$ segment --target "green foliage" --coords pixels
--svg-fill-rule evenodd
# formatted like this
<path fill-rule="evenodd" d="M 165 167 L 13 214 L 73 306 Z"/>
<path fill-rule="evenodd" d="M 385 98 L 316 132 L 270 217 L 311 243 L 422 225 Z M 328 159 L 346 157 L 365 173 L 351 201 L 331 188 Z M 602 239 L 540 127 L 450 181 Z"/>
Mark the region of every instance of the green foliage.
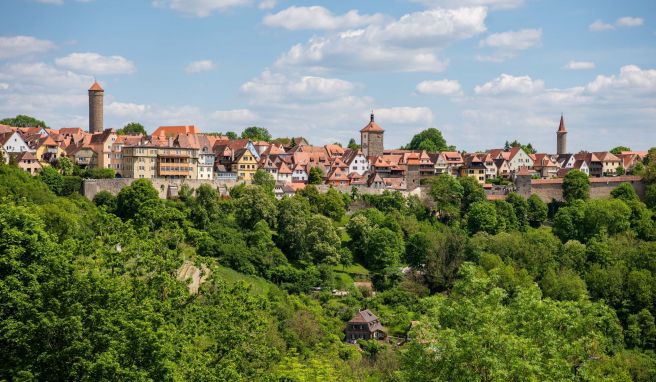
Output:
<path fill-rule="evenodd" d="M 482 201 L 486 201 L 486 196 L 482 186 L 478 182 L 477 180 L 472 177 L 459 177 L 458 181 L 462 187 L 463 191 L 463 194 L 461 206 L 462 214 L 466 214 L 472 204 Z"/>
<path fill-rule="evenodd" d="M 447 146 L 446 140 L 443 138 L 442 134 L 438 129 L 434 128 L 431 128 L 424 130 L 418 134 L 414 135 L 411 141 L 405 148 L 409 150 L 424 150 L 428 152 L 436 152 L 445 151 L 449 149 Z"/>
<path fill-rule="evenodd" d="M 611 153 L 615 155 L 618 155 L 622 153 L 620 152 L 626 151 L 630 151 L 632 150 L 628 147 L 624 146 L 617 146 L 610 150 Z"/>
<path fill-rule="evenodd" d="M 139 135 L 146 136 L 148 135 L 146 131 L 144 126 L 140 123 L 135 122 L 131 122 L 127 124 L 122 128 L 117 130 L 117 135 Z"/>
<path fill-rule="evenodd" d="M 547 219 L 548 213 L 548 208 L 547 204 L 542 201 L 536 194 L 532 194 L 527 200 L 527 220 L 531 227 L 537 228 L 541 226 Z"/>
<path fill-rule="evenodd" d="M 474 234 L 478 232 L 485 232 L 493 234 L 497 231 L 498 225 L 497 213 L 494 204 L 484 201 L 480 201 L 472 204 L 465 218 L 467 223 L 467 227 L 470 233 Z"/>
<path fill-rule="evenodd" d="M 352 150 L 355 150 L 360 149 L 360 145 L 358 144 L 357 143 L 355 139 L 351 138 L 348 143 L 347 147 Z"/>
<path fill-rule="evenodd" d="M 447 174 L 441 174 L 439 176 L 427 179 L 427 184 L 429 187 L 429 193 L 435 204 L 434 208 L 440 220 L 449 223 L 457 220 L 459 216 L 464 195 L 464 189 L 461 183 L 454 178 Z"/>
<path fill-rule="evenodd" d="M 651 184 L 646 186 L 645 191 L 645 204 L 651 209 L 655 211 L 656 211 L 656 184 Z"/>
<path fill-rule="evenodd" d="M 243 130 L 241 137 L 243 139 L 249 139 L 253 141 L 267 141 L 267 142 L 271 141 L 272 137 L 268 130 L 265 128 L 255 126 L 251 126 Z"/>
<path fill-rule="evenodd" d="M 239 135 L 232 131 L 229 131 L 225 134 L 228 139 L 233 140 L 239 139 Z"/>
<path fill-rule="evenodd" d="M 262 188 L 258 186 L 247 186 L 235 203 L 235 214 L 236 220 L 241 227 L 248 229 L 253 228 L 260 220 L 264 220 L 270 227 L 275 228 L 276 222 L 277 209 L 273 195 L 267 192 Z"/>
<path fill-rule="evenodd" d="M 73 175 L 75 165 L 74 164 L 69 158 L 64 156 L 57 159 L 57 161 L 55 165 L 55 167 L 59 169 L 62 175 L 66 176 L 70 176 Z"/>
<path fill-rule="evenodd" d="M 15 127 L 39 127 L 46 128 L 48 127 L 44 121 L 35 118 L 30 116 L 24 115 L 18 115 L 13 118 L 7 118 L 0 120 L 0 124 L 7 125 Z"/>
<path fill-rule="evenodd" d="M 261 187 L 268 192 L 272 193 L 275 187 L 276 182 L 272 174 L 269 173 L 262 169 L 258 169 L 253 177 L 253 184 L 257 185 Z"/>
<path fill-rule="evenodd" d="M 147 202 L 152 201 L 159 200 L 159 196 L 157 192 L 150 181 L 146 179 L 137 179 L 128 186 L 121 189 L 117 196 L 117 203 L 116 212 L 118 216 L 126 220 L 134 217 L 138 213 L 141 206 Z"/>
<path fill-rule="evenodd" d="M 586 174 L 578 170 L 570 170 L 565 176 L 563 182 L 563 197 L 569 204 L 575 200 L 587 200 L 589 197 L 589 180 Z"/>
<path fill-rule="evenodd" d="M 95 179 L 111 179 L 115 178 L 116 174 L 114 169 L 110 168 L 101 168 L 96 167 L 92 168 L 88 168 L 82 171 L 80 175 L 84 178 Z"/>
<path fill-rule="evenodd" d="M 48 187 L 52 192 L 61 196 L 64 185 L 64 177 L 54 168 L 50 166 L 45 166 L 39 173 L 39 177 Z"/>
<path fill-rule="evenodd" d="M 320 167 L 316 166 L 311 168 L 308 177 L 308 184 L 315 185 L 323 184 L 324 182 L 324 175 L 323 171 Z"/>
<path fill-rule="evenodd" d="M 505 151 L 509 151 L 511 148 L 515 147 L 519 147 L 525 152 L 528 154 L 534 154 L 537 152 L 533 147 L 531 143 L 526 144 L 526 145 L 522 144 L 516 140 L 515 140 L 511 142 L 506 141 L 504 147 Z"/>
<path fill-rule="evenodd" d="M 100 191 L 94 196 L 93 201 L 96 206 L 103 208 L 108 212 L 113 213 L 116 209 L 117 203 L 117 199 L 114 195 L 107 191 Z"/>

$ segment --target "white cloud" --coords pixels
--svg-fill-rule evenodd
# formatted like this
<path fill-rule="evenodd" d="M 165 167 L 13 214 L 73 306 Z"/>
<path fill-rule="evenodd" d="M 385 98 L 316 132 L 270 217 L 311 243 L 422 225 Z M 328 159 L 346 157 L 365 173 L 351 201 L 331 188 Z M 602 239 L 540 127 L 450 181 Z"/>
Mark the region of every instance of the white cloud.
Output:
<path fill-rule="evenodd" d="M 480 47 L 496 48 L 496 51 L 491 55 L 478 55 L 477 58 L 480 61 L 502 62 L 516 56 L 517 51 L 528 49 L 541 43 L 542 29 L 523 29 L 516 31 L 510 31 L 492 34 L 479 42 Z"/>
<path fill-rule="evenodd" d="M 397 20 L 381 25 L 370 25 L 364 29 L 352 30 L 323 37 L 313 37 L 307 43 L 294 45 L 288 52 L 279 58 L 276 64 L 280 66 L 299 66 L 320 69 L 375 70 L 398 71 L 416 71 L 439 72 L 447 66 L 447 62 L 438 58 L 438 53 L 452 42 L 468 38 L 485 31 L 486 8 L 481 7 L 474 8 L 436 9 L 406 14 Z"/>
<path fill-rule="evenodd" d="M 644 22 L 643 18 L 625 16 L 617 19 L 614 24 L 606 23 L 599 19 L 595 21 L 588 26 L 591 31 L 599 31 L 612 30 L 618 27 L 631 27 L 642 26 Z"/>
<path fill-rule="evenodd" d="M 215 121 L 221 123 L 232 123 L 247 124 L 255 121 L 259 118 L 257 114 L 247 109 L 234 109 L 232 110 L 225 110 L 212 112 L 209 117 L 211 121 Z"/>
<path fill-rule="evenodd" d="M 0 90 L 6 90 L 10 88 L 9 84 L 0 82 Z"/>
<path fill-rule="evenodd" d="M 621 17 L 616 21 L 616 25 L 619 26 L 631 27 L 638 26 L 642 26 L 644 21 L 642 18 L 632 17 Z"/>
<path fill-rule="evenodd" d="M 540 91 L 544 89 L 544 82 L 541 80 L 534 80 L 529 76 L 514 76 L 506 74 L 501 74 L 500 76 L 491 81 L 479 86 L 474 87 L 475 94 L 480 95 L 494 95 L 515 93 L 516 94 L 531 94 Z"/>
<path fill-rule="evenodd" d="M 170 9 L 189 16 L 202 17 L 206 17 L 217 11 L 221 11 L 235 7 L 246 6 L 252 4 L 252 0 L 153 0 L 153 5 L 157 7 Z"/>
<path fill-rule="evenodd" d="M 56 65 L 73 70 L 76 70 L 85 73 L 101 75 L 102 74 L 119 74 L 132 73 L 136 71 L 134 63 L 121 56 L 103 56 L 99 54 L 86 52 L 88 53 L 73 53 L 67 56 L 55 60 Z"/>
<path fill-rule="evenodd" d="M 215 68 L 215 64 L 210 60 L 201 60 L 199 61 L 195 61 L 188 64 L 185 69 L 185 72 L 189 74 L 199 73 L 201 72 L 210 71 L 214 69 Z"/>
<path fill-rule="evenodd" d="M 133 103 L 112 102 L 104 108 L 107 115 L 121 117 L 138 118 L 142 116 L 150 107 L 146 105 Z"/>
<path fill-rule="evenodd" d="M 258 4 L 258 8 L 264 10 L 268 10 L 272 9 L 277 5 L 277 1 L 275 0 L 263 0 Z"/>
<path fill-rule="evenodd" d="M 634 64 L 621 67 L 619 76 L 612 75 L 608 76 L 599 75 L 585 87 L 590 93 L 597 93 L 606 90 L 627 90 L 633 92 L 656 92 L 656 69 L 644 70 Z"/>
<path fill-rule="evenodd" d="M 354 89 L 354 85 L 347 81 L 336 78 L 328 78 L 312 76 L 307 76 L 290 78 L 285 75 L 278 73 L 273 73 L 267 70 L 259 76 L 245 83 L 241 87 L 241 92 L 251 97 L 252 102 L 295 100 L 315 100 L 328 99 L 347 95 Z"/>
<path fill-rule="evenodd" d="M 389 108 L 378 108 L 374 110 L 377 120 L 384 121 L 391 124 L 420 124 L 426 126 L 432 124 L 434 119 L 431 109 L 426 107 L 393 107 Z"/>
<path fill-rule="evenodd" d="M 275 14 L 271 14 L 266 16 L 263 21 L 265 25 L 273 27 L 279 27 L 291 30 L 300 30 L 307 29 L 326 30 L 350 28 L 376 23 L 382 22 L 384 18 L 383 14 L 365 15 L 360 15 L 357 10 L 351 10 L 342 15 L 336 15 L 326 8 L 319 6 L 302 7 L 292 6 Z"/>
<path fill-rule="evenodd" d="M 564 67 L 565 69 L 574 70 L 583 70 L 594 69 L 596 66 L 594 62 L 586 61 L 569 61 Z"/>
<path fill-rule="evenodd" d="M 47 51 L 55 47 L 55 44 L 50 41 L 38 39 L 31 36 L 18 36 L 4 37 L 0 36 L 0 59 L 4 59 L 35 53 L 39 53 Z"/>
<path fill-rule="evenodd" d="M 605 23 L 601 20 L 597 20 L 588 26 L 591 31 L 601 31 L 614 29 L 614 26 L 611 24 Z"/>
<path fill-rule="evenodd" d="M 414 2 L 420 3 L 435 8 L 452 8 L 464 6 L 485 6 L 491 9 L 496 10 L 511 9 L 516 8 L 524 4 L 524 0 L 411 0 Z"/>
<path fill-rule="evenodd" d="M 461 84 L 456 80 L 451 80 L 446 79 L 442 80 L 428 81 L 423 81 L 416 85 L 416 91 L 421 94 L 434 95 L 462 95 Z"/>

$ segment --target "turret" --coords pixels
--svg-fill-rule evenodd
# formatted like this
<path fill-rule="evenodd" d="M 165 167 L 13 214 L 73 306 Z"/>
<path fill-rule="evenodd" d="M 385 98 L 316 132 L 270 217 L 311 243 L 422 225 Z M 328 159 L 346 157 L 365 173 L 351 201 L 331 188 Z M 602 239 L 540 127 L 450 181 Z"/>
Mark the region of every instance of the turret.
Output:
<path fill-rule="evenodd" d="M 563 115 L 561 113 L 561 117 L 559 127 L 557 131 L 557 155 L 566 154 L 567 152 L 567 131 L 565 127 Z"/>
<path fill-rule="evenodd" d="M 88 91 L 89 103 L 89 133 L 102 132 L 104 129 L 104 114 L 103 110 L 104 98 L 104 90 L 99 84 L 95 81 Z"/>

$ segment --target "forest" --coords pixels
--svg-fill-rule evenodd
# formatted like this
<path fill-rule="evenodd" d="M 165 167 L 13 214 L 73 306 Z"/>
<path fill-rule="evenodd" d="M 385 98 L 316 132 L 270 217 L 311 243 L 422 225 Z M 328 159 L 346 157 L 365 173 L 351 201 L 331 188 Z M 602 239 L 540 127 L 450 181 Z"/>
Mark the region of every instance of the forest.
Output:
<path fill-rule="evenodd" d="M 8 164 L 0 167 L 0 380 L 17 381 L 433 381 L 656 381 L 656 149 L 652 149 L 644 162 L 645 196 L 641 201 L 630 184 L 619 185 L 608 199 L 590 199 L 588 176 L 575 170 L 568 173 L 562 186 L 566 201 L 546 204 L 535 195 L 527 199 L 511 192 L 504 200 L 487 201 L 483 188 L 471 178 L 436 177 L 428 180 L 429 196 L 424 200 L 387 191 L 379 195 L 344 194 L 332 189 L 322 194 L 312 184 L 292 197 L 274 198 L 272 177 L 260 171 L 253 185 L 237 185 L 224 197 L 211 187 L 182 188 L 176 200 L 161 200 L 149 180 L 138 179 L 115 195 L 101 191 L 91 202 L 66 184 L 66 176 L 55 170 L 33 177 Z M 359 309 L 374 311 L 394 341 L 344 342 L 344 325 Z M 184 263 L 204 270 L 196 291 L 179 275 Z M 354 281 L 371 281 L 374 290 L 356 287 Z M 335 297 L 333 290 L 349 292 Z"/>

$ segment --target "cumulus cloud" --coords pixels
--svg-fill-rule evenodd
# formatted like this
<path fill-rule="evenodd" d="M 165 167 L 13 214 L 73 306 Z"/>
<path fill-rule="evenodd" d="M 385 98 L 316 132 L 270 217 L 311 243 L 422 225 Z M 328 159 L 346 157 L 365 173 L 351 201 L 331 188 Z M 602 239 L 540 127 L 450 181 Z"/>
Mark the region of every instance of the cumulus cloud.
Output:
<path fill-rule="evenodd" d="M 347 81 L 336 78 L 329 78 L 310 76 L 295 77 L 291 78 L 281 73 L 273 73 L 266 69 L 260 76 L 245 83 L 241 86 L 241 92 L 251 97 L 252 102 L 294 100 L 314 100 L 327 99 L 347 95 L 354 89 L 354 85 Z"/>
<path fill-rule="evenodd" d="M 524 4 L 524 0 L 411 0 L 414 2 L 420 3 L 433 8 L 452 8 L 462 6 L 485 6 L 491 8 L 489 9 L 498 10 L 511 9 L 516 8 Z"/>
<path fill-rule="evenodd" d="M 271 14 L 266 16 L 263 21 L 265 25 L 273 27 L 278 27 L 290 30 L 298 30 L 309 29 L 326 30 L 350 28 L 381 22 L 384 18 L 383 14 L 365 15 L 360 15 L 357 10 L 351 10 L 342 15 L 335 15 L 329 10 L 321 6 L 300 7 L 292 6 L 275 14 Z"/>
<path fill-rule="evenodd" d="M 263 0 L 258 4 L 258 8 L 264 10 L 268 10 L 272 9 L 277 5 L 277 1 L 275 0 Z"/>
<path fill-rule="evenodd" d="M 385 121 L 386 123 L 395 124 L 420 124 L 425 126 L 431 124 L 434 118 L 431 109 L 427 107 L 393 107 L 389 108 L 379 108 L 375 109 L 375 113 L 377 120 Z"/>
<path fill-rule="evenodd" d="M 47 51 L 55 47 L 55 44 L 47 40 L 43 40 L 30 36 L 20 36 L 0 37 L 0 59 L 5 59 L 35 53 L 39 53 Z"/>
<path fill-rule="evenodd" d="M 185 71 L 186 73 L 191 74 L 209 71 L 213 70 L 215 68 L 215 64 L 210 60 L 198 60 L 200 61 L 195 61 L 190 63 L 186 66 Z"/>
<path fill-rule="evenodd" d="M 444 80 L 439 80 L 431 81 L 429 80 L 420 82 L 416 87 L 416 91 L 420 94 L 431 95 L 444 95 L 448 96 L 457 95 L 462 95 L 462 91 L 460 83 L 456 80 L 442 79 Z"/>
<path fill-rule="evenodd" d="M 609 76 L 599 75 L 585 87 L 590 93 L 598 93 L 607 90 L 629 90 L 633 92 L 647 92 L 652 93 L 656 92 L 656 69 L 642 69 L 635 65 L 626 65 L 621 68 L 618 76 L 613 75 Z"/>
<path fill-rule="evenodd" d="M 10 88 L 9 84 L 1 82 L 0 83 L 0 90 L 6 90 Z"/>
<path fill-rule="evenodd" d="M 129 103 L 116 102 L 112 102 L 104 108 L 106 114 L 113 116 L 122 117 L 138 118 L 142 116 L 149 108 L 149 106 L 143 104 Z"/>
<path fill-rule="evenodd" d="M 486 8 L 481 7 L 451 9 L 435 9 L 407 14 L 396 20 L 380 25 L 370 25 L 364 29 L 350 30 L 344 32 L 321 37 L 313 37 L 307 43 L 294 45 L 289 51 L 279 58 L 276 64 L 281 67 L 296 66 L 318 69 L 375 70 L 400 71 L 416 71 L 439 72 L 447 66 L 447 62 L 438 58 L 438 53 L 452 42 L 468 38 L 485 31 Z"/>
<path fill-rule="evenodd" d="M 625 16 L 617 19 L 614 24 L 606 23 L 599 19 L 594 21 L 593 23 L 589 25 L 589 29 L 596 32 L 600 31 L 611 30 L 615 29 L 617 27 L 633 27 L 642 26 L 644 22 L 643 18 Z"/>
<path fill-rule="evenodd" d="M 217 11 L 221 11 L 235 7 L 246 6 L 252 4 L 252 0 L 153 0 L 153 5 L 157 7 L 170 9 L 188 16 L 201 17 L 206 17 Z"/>
<path fill-rule="evenodd" d="M 594 69 L 596 66 L 594 62 L 586 61 L 569 61 L 564 67 L 565 69 L 574 70 L 583 70 Z"/>
<path fill-rule="evenodd" d="M 501 62 L 516 56 L 517 51 L 528 49 L 541 43 L 542 29 L 523 29 L 516 31 L 510 31 L 492 34 L 479 42 L 479 47 L 490 48 L 495 48 L 496 52 L 491 55 L 480 55 L 476 58 L 481 61 L 486 61 Z"/>
<path fill-rule="evenodd" d="M 98 53 L 73 53 L 67 56 L 55 60 L 56 65 L 69 69 L 91 74 L 123 74 L 136 72 L 136 68 L 133 62 L 121 56 L 103 56 Z"/>
<path fill-rule="evenodd" d="M 506 74 L 501 74 L 500 76 L 491 81 L 479 86 L 474 87 L 475 94 L 480 95 L 493 95 L 514 93 L 519 94 L 531 94 L 540 91 L 544 88 L 544 82 L 541 80 L 534 80 L 529 76 L 514 76 Z"/>

